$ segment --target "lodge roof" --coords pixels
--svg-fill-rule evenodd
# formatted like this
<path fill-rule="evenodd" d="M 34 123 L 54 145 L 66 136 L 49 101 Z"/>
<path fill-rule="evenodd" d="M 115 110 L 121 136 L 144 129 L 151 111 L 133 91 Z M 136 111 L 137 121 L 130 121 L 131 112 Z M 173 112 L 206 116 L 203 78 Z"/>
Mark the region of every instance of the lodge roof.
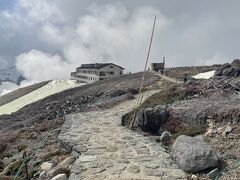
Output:
<path fill-rule="evenodd" d="M 122 67 L 117 65 L 113 63 L 95 63 L 93 64 L 83 64 L 79 67 L 76 69 L 100 69 L 110 65 L 114 65 L 122 69 L 125 69 L 123 68 Z"/>

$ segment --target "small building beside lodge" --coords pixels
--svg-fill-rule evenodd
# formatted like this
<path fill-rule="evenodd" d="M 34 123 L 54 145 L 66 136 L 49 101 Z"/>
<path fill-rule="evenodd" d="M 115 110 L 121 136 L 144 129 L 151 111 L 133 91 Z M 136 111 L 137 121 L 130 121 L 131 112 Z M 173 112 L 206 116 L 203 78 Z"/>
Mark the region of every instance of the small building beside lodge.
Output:
<path fill-rule="evenodd" d="M 161 63 L 151 63 L 150 65 L 150 69 L 149 70 L 157 72 L 163 74 L 163 73 L 165 66 L 165 57 L 163 57 L 163 62 Z"/>
<path fill-rule="evenodd" d="M 75 70 L 77 71 L 71 73 L 71 78 L 75 80 L 80 83 L 89 83 L 110 78 L 114 76 L 118 76 L 123 74 L 123 72 L 124 68 L 113 63 L 97 63 L 93 64 L 83 64 Z"/>

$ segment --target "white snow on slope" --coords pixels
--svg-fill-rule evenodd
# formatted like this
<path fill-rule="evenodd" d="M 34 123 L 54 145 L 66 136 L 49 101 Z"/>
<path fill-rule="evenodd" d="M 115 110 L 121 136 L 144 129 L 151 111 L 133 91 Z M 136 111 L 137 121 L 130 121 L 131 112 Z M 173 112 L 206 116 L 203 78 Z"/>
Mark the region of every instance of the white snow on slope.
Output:
<path fill-rule="evenodd" d="M 207 71 L 209 72 L 201 73 L 200 73 L 194 76 L 192 76 L 192 78 L 197 79 L 209 79 L 213 77 L 215 72 L 216 71 Z"/>
<path fill-rule="evenodd" d="M 0 86 L 0 97 L 11 92 L 24 87 L 29 86 L 38 82 L 23 80 L 20 85 L 15 84 L 17 83 L 9 82 L 2 82 Z"/>
<path fill-rule="evenodd" d="M 69 80 L 55 80 L 48 83 L 48 84 L 36 90 L 17 99 L 11 102 L 0 107 L 0 115 L 6 114 L 10 114 L 14 112 L 27 105 L 42 99 L 53 94 L 72 88 L 83 85 L 83 84 L 76 83 L 75 81 Z"/>

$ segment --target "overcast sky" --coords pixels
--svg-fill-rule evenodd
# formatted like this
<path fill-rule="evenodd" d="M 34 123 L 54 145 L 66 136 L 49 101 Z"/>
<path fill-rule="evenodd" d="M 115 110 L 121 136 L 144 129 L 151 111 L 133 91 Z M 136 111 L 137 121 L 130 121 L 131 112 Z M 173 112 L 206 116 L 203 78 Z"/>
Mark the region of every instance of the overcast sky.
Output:
<path fill-rule="evenodd" d="M 113 62 L 125 67 L 127 71 L 139 71 L 143 69 L 148 47 L 152 25 L 154 16 L 157 15 L 157 23 L 153 46 L 150 61 L 153 62 L 161 61 L 163 56 L 166 56 L 166 60 L 167 66 L 201 65 L 228 62 L 235 58 L 239 58 L 240 26 L 240 0 L 234 0 L 229 1 L 223 0 L 203 0 L 199 1 L 191 0 L 0 0 L 0 68 L 16 65 L 19 71 L 23 73 L 25 77 L 35 80 L 57 79 L 67 77 L 71 71 L 82 63 L 94 62 Z"/>

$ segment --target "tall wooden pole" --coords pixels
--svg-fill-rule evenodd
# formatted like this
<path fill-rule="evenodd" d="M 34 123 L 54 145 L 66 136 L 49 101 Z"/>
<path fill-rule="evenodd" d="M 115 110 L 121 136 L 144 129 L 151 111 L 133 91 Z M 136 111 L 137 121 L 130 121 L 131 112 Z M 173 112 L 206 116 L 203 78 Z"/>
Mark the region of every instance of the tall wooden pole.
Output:
<path fill-rule="evenodd" d="M 137 104 L 133 118 L 132 123 L 132 129 L 134 126 L 136 115 L 136 113 L 142 101 L 143 96 L 142 91 L 144 81 L 147 67 L 150 55 L 152 45 L 155 29 L 155 27 L 157 18 L 155 15 L 154 20 L 151 36 L 150 42 L 148 50 L 147 57 L 145 63 L 143 75 L 141 81 L 139 92 L 138 101 L 137 99 Z"/>

